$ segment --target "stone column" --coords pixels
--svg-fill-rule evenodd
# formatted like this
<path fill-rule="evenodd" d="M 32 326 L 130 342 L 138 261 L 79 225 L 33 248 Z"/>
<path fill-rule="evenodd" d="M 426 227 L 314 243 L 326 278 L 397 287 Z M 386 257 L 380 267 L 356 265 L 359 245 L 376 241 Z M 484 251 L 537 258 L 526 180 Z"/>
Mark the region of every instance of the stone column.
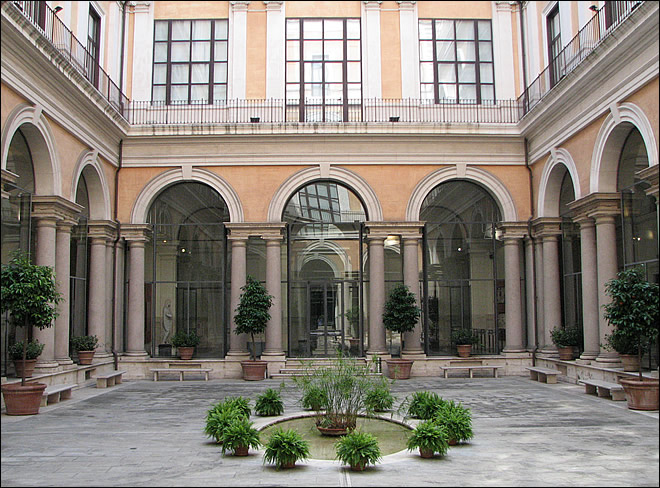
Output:
<path fill-rule="evenodd" d="M 527 340 L 527 351 L 531 352 L 535 349 L 537 344 L 536 333 L 536 321 L 535 317 L 536 313 L 535 292 L 535 285 L 534 258 L 534 241 L 529 235 L 524 239 L 525 253 L 525 259 L 526 265 L 525 270 L 526 300 Z"/>
<path fill-rule="evenodd" d="M 114 260 L 115 234 L 111 239 L 106 240 L 105 264 L 106 274 L 105 319 L 105 335 L 104 340 L 106 353 L 112 356 L 113 344 L 113 297 L 115 288 L 114 271 L 115 273 Z"/>
<path fill-rule="evenodd" d="M 240 235 L 230 235 L 228 239 L 231 244 L 232 255 L 231 258 L 231 273 L 230 314 L 231 320 L 230 327 L 229 350 L 226 356 L 237 356 L 247 359 L 248 355 L 247 344 L 247 338 L 245 334 L 235 334 L 236 327 L 235 320 L 236 310 L 240 303 L 241 289 L 246 283 L 246 250 L 248 237 Z"/>
<path fill-rule="evenodd" d="M 124 302 L 124 284 L 125 280 L 124 273 L 124 261 L 125 257 L 124 244 L 124 240 L 118 240 L 115 244 L 115 281 L 114 285 L 116 291 L 115 295 L 114 308 L 112 312 L 114 315 L 114 321 L 113 338 L 114 350 L 119 353 L 124 352 L 124 322 L 123 318 Z"/>
<path fill-rule="evenodd" d="M 267 266 L 266 273 L 266 287 L 269 294 L 273 296 L 272 305 L 270 311 L 270 319 L 267 326 L 265 337 L 266 344 L 262 356 L 280 356 L 284 355 L 282 340 L 281 271 L 281 245 L 282 235 L 264 236 L 267 248 L 266 251 Z"/>
<path fill-rule="evenodd" d="M 419 281 L 418 244 L 419 236 L 409 236 L 403 235 L 403 242 L 404 283 L 416 296 L 417 305 L 420 306 Z M 402 354 L 407 356 L 414 355 L 418 356 L 425 354 L 421 344 L 422 322 L 421 317 L 413 331 L 404 333 L 404 348 Z"/>
<path fill-rule="evenodd" d="M 109 285 L 108 281 L 106 249 L 106 242 L 111 241 L 115 227 L 114 223 L 107 221 L 89 221 L 88 226 L 88 234 L 90 242 L 90 261 L 88 295 L 88 335 L 95 335 L 98 339 L 98 343 L 94 357 L 94 362 L 109 357 L 106 330 L 108 323 L 107 319 L 110 314 L 107 299 L 106 289 Z"/>
<path fill-rule="evenodd" d="M 552 357 L 558 357 L 558 352 L 551 338 L 551 330 L 555 327 L 562 327 L 560 281 L 558 239 L 560 232 L 561 219 L 555 218 L 544 218 L 539 220 L 537 225 L 542 242 L 543 250 L 543 300 L 544 332 L 542 353 Z"/>
<path fill-rule="evenodd" d="M 129 273 L 127 313 L 127 348 L 126 355 L 133 357 L 147 357 L 148 355 L 145 349 L 145 300 L 144 289 L 145 283 L 144 279 L 145 263 L 145 245 L 149 228 L 148 224 L 126 224 L 121 226 L 122 235 L 128 243 L 129 249 Z"/>
<path fill-rule="evenodd" d="M 537 236 L 534 245 L 535 251 L 534 256 L 535 278 L 535 296 L 533 297 L 536 311 L 536 343 L 538 351 L 544 349 L 545 345 L 544 341 L 545 341 L 543 293 L 543 254 L 542 239 Z"/>
<path fill-rule="evenodd" d="M 386 236 L 377 234 L 368 236 L 369 262 L 369 332 L 367 356 L 377 355 L 381 356 L 387 354 L 385 329 L 383 323 L 383 317 L 385 298 L 384 265 L 384 241 Z"/>
<path fill-rule="evenodd" d="M 71 219 L 64 219 L 58 222 L 56 232 L 56 260 L 55 267 L 58 286 L 58 290 L 62 295 L 62 300 L 58 306 L 59 315 L 55 320 L 55 348 L 54 352 L 56 362 L 65 368 L 74 364 L 69 355 L 69 332 L 70 312 L 69 308 L 70 292 L 70 258 L 71 232 L 74 225 L 76 225 L 76 221 Z"/>
<path fill-rule="evenodd" d="M 505 222 L 501 224 L 502 238 L 504 246 L 505 290 L 506 343 L 502 353 L 518 353 L 525 352 L 523 322 L 520 255 L 522 240 L 527 231 L 526 223 L 516 222 Z"/>
<path fill-rule="evenodd" d="M 596 359 L 600 350 L 600 339 L 598 318 L 599 314 L 598 305 L 598 282 L 596 237 L 594 221 L 584 216 L 579 216 L 573 219 L 580 227 L 581 251 L 581 270 L 583 317 L 583 329 L 584 351 L 580 357 L 580 361 L 591 361 Z"/>

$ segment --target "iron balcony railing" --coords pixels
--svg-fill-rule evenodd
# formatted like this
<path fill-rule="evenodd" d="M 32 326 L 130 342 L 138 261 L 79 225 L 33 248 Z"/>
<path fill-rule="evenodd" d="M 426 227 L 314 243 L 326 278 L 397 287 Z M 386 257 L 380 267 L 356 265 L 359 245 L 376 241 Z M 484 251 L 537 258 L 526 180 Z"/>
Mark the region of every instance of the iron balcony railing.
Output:
<path fill-rule="evenodd" d="M 129 106 L 128 99 L 98 63 L 97 61 L 57 16 L 53 10 L 45 2 L 35 1 L 12 1 L 13 5 L 38 29 L 55 48 L 66 57 L 73 67 L 87 79 L 116 110 L 126 119 Z"/>
<path fill-rule="evenodd" d="M 131 101 L 128 120 L 131 124 L 142 125 L 221 124 L 250 123 L 333 123 L 356 122 L 450 123 L 497 124 L 516 124 L 520 113 L 517 100 L 502 100 L 485 104 L 479 104 L 475 101 L 463 100 L 459 104 L 452 101 L 443 101 L 436 103 L 430 100 L 414 99 L 373 99 L 351 100 L 344 104 L 340 101 L 307 100 L 303 106 L 298 100 L 284 99 L 234 99 L 210 104 L 206 102 L 192 103 L 171 103 L 143 101 Z M 337 106 L 343 110 L 336 110 Z"/>
<path fill-rule="evenodd" d="M 528 87 L 518 99 L 520 110 L 520 119 L 526 114 L 556 85 L 569 73 L 575 69 L 614 29 L 629 17 L 632 11 L 640 5 L 642 1 L 614 1 L 606 3 L 565 47 L 558 55 Z"/>

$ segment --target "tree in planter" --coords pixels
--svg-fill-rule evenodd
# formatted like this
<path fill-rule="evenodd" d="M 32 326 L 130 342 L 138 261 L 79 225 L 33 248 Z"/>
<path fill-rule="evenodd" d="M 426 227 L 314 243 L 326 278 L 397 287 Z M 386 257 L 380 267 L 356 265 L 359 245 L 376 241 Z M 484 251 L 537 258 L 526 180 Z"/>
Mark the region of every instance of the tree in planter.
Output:
<path fill-rule="evenodd" d="M 57 305 L 62 299 L 61 293 L 57 292 L 54 272 L 51 267 L 32 264 L 28 255 L 19 251 L 15 253 L 10 262 L 2 266 L 0 279 L 1 285 L 1 313 L 10 312 L 12 322 L 17 326 L 23 326 L 27 330 L 31 325 L 40 329 L 51 327 L 54 319 L 58 316 Z M 38 413 L 42 393 L 46 386 L 42 383 L 26 385 L 25 368 L 21 376 L 21 382 L 20 386 L 12 384 L 1 386 L 7 408 L 7 414 L 12 415 L 34 414 Z M 33 398 L 28 406 L 13 406 L 14 397 L 9 401 L 10 396 L 25 396 L 26 392 Z M 23 344 L 22 361 L 26 360 L 28 340 L 24 340 Z"/>
<path fill-rule="evenodd" d="M 406 285 L 399 283 L 391 291 L 385 304 L 383 316 L 383 323 L 386 329 L 402 334 L 414 330 L 421 313 L 421 309 L 417 306 L 415 294 L 411 292 Z M 390 378 L 401 379 L 405 379 L 409 378 L 413 361 L 402 359 L 385 359 L 388 366 Z"/>

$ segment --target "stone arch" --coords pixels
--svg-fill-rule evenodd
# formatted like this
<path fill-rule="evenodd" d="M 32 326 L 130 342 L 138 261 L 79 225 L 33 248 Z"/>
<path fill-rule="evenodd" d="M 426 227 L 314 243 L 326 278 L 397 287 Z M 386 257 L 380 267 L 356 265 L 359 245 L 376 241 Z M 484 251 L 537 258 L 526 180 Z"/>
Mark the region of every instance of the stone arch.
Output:
<path fill-rule="evenodd" d="M 75 202 L 78 183 L 83 174 L 87 185 L 89 196 L 89 216 L 91 220 L 111 220 L 111 202 L 109 189 L 102 166 L 98 158 L 98 151 L 89 150 L 82 153 L 77 162 L 73 175 L 71 190 L 70 200 Z"/>
<path fill-rule="evenodd" d="M 551 156 L 543 169 L 540 186 L 537 204 L 538 212 L 538 217 L 559 217 L 559 198 L 563 175 L 564 167 L 568 172 L 572 181 L 575 198 L 575 200 L 581 199 L 581 194 L 578 174 L 576 165 L 569 152 L 566 149 L 560 148 L 551 150 Z"/>
<path fill-rule="evenodd" d="M 627 135 L 633 127 L 638 129 L 643 139 L 647 152 L 649 166 L 658 165 L 658 148 L 654 136 L 652 127 L 643 110 L 633 103 L 626 102 L 621 104 L 610 112 L 601 127 L 597 136 L 592 157 L 590 177 L 590 192 L 617 192 L 617 178 L 620 153 Z"/>
<path fill-rule="evenodd" d="M 361 200 L 366 209 L 369 221 L 383 221 L 382 208 L 375 192 L 365 180 L 354 172 L 338 166 L 331 166 L 327 172 L 322 172 L 319 165 L 301 170 L 289 177 L 278 189 L 275 193 L 268 208 L 268 222 L 281 222 L 283 213 L 287 203 L 293 194 L 300 188 L 306 184 L 318 180 L 331 180 L 349 187 Z"/>
<path fill-rule="evenodd" d="M 32 156 L 35 178 L 35 194 L 40 195 L 56 195 L 61 196 L 61 166 L 58 159 L 55 141 L 50 125 L 44 115 L 41 107 L 24 104 L 20 104 L 9 114 L 2 132 L 0 142 L 2 150 L 2 169 L 6 169 L 9 147 L 16 132 L 21 129 L 26 139 Z"/>
<path fill-rule="evenodd" d="M 457 166 L 450 166 L 434 171 L 428 175 L 419 182 L 413 191 L 409 200 L 406 210 L 406 221 L 418 221 L 420 216 L 421 208 L 423 201 L 433 188 L 444 182 L 457 179 L 467 180 L 478 183 L 491 193 L 500 209 L 503 221 L 518 221 L 518 215 L 512 196 L 506 187 L 500 180 L 490 173 L 479 168 L 467 166 L 464 174 L 458 175 Z"/>
<path fill-rule="evenodd" d="M 172 184 L 187 181 L 191 181 L 203 183 L 208 185 L 219 193 L 227 205 L 230 217 L 230 222 L 244 222 L 244 213 L 242 204 L 235 190 L 230 186 L 228 182 L 216 174 L 206 170 L 195 168 L 192 169 L 190 176 L 185 177 L 182 168 L 176 168 L 160 174 L 147 183 L 138 196 L 133 207 L 131 214 L 131 224 L 146 223 L 149 207 L 161 190 Z"/>

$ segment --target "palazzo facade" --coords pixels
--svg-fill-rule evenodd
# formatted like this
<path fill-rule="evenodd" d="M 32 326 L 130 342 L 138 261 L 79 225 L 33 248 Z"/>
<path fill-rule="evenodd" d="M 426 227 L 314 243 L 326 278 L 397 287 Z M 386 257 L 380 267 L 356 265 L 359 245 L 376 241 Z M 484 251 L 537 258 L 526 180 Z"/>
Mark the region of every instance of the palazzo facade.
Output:
<path fill-rule="evenodd" d="M 618 354 L 603 347 L 611 328 L 603 316 L 606 282 L 627 266 L 642 266 L 649 281 L 658 282 L 658 154 L 660 127 L 658 104 L 658 2 L 640 1 L 342 1 L 2 1 L 1 67 L 2 263 L 8 263 L 15 248 L 29 251 L 34 263 L 53 266 L 62 300 L 54 327 L 26 332 L 46 346 L 37 363 L 37 373 L 49 377 L 77 372 L 71 336 L 97 335 L 96 369 L 121 364 L 129 378 L 145 378 L 153 364 L 175 358 L 170 338 L 179 330 L 196 331 L 201 338 L 195 359 L 209 363 L 215 377 L 241 377 L 239 362 L 250 353 L 247 337 L 233 333 L 235 311 L 248 276 L 261 280 L 274 298 L 269 325 L 255 347 L 273 375 L 290 359 L 332 357 L 340 350 L 355 357 L 414 357 L 413 375 L 434 375 L 457 354 L 450 333 L 466 327 L 480 336 L 472 354 L 487 362 L 505 364 L 505 374 L 521 374 L 525 365 L 544 360 L 560 364 L 550 333 L 554 327 L 577 327 L 583 332 L 577 365 L 603 370 L 621 368 Z M 402 282 L 415 293 L 423 313 L 415 330 L 400 336 L 383 328 L 382 311 L 390 289 Z M 2 377 L 15 376 L 6 349 L 25 335 L 2 316 Z M 643 359 L 644 369 L 657 369 L 657 343 Z"/>

